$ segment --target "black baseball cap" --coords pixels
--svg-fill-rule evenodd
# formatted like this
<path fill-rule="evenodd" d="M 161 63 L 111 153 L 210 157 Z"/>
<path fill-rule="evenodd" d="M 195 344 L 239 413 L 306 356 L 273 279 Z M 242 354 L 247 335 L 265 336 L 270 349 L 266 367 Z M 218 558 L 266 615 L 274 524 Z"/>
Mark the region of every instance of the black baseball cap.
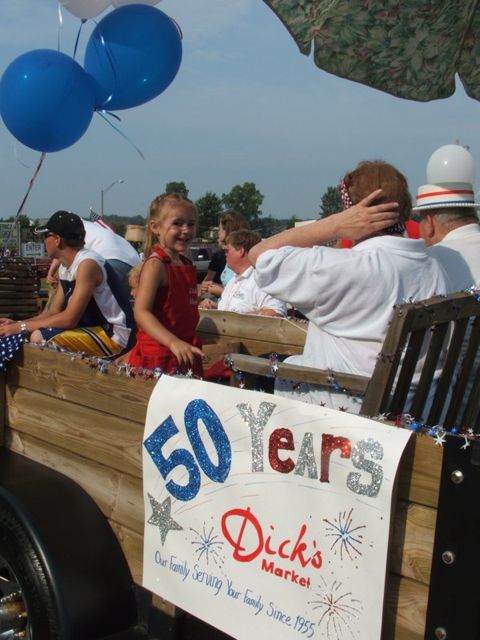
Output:
<path fill-rule="evenodd" d="M 54 233 L 65 239 L 80 240 L 84 240 L 85 236 L 85 228 L 81 218 L 75 213 L 64 211 L 57 211 L 51 216 L 46 225 L 35 229 L 35 233 L 38 235 L 42 235 L 48 233 Z"/>

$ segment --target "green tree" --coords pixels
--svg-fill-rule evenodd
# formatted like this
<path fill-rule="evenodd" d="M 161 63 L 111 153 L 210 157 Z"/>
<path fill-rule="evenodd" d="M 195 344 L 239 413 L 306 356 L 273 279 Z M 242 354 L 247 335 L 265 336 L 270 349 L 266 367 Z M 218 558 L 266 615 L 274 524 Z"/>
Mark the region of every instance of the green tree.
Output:
<path fill-rule="evenodd" d="M 338 187 L 329 186 L 326 190 L 321 199 L 320 209 L 319 213 L 319 217 L 323 218 L 340 211 L 344 208 L 342 204 L 340 193 Z"/>
<path fill-rule="evenodd" d="M 17 219 L 17 223 L 21 229 L 31 227 L 30 220 L 28 216 L 24 214 L 21 214 Z M 8 222 L 12 222 L 16 219 L 14 216 L 10 216 L 6 221 Z"/>
<path fill-rule="evenodd" d="M 189 190 L 188 189 L 183 181 L 174 182 L 176 181 L 167 183 L 165 189 L 165 193 L 169 194 L 172 193 L 177 193 L 182 194 L 186 197 L 188 197 Z"/>
<path fill-rule="evenodd" d="M 290 229 L 295 227 L 295 223 L 301 221 L 301 219 L 296 217 L 294 214 L 292 217 L 288 219 L 286 224 L 286 228 Z"/>
<path fill-rule="evenodd" d="M 278 219 L 271 216 L 265 216 L 260 219 L 258 228 L 256 230 L 261 234 L 263 238 L 269 237 L 287 228 L 287 221 L 284 219 Z"/>
<path fill-rule="evenodd" d="M 218 220 L 219 214 L 222 208 L 222 202 L 219 196 L 209 190 L 205 195 L 199 198 L 196 202 L 199 215 L 198 220 L 198 227 L 199 235 L 202 235 L 212 227 L 218 226 Z"/>
<path fill-rule="evenodd" d="M 225 209 L 233 209 L 242 214 L 249 222 L 253 229 L 259 228 L 259 219 L 262 214 L 260 207 L 264 198 L 263 194 L 257 189 L 255 183 L 251 182 L 246 182 L 242 185 L 237 185 L 232 188 L 230 192 L 226 194 L 222 194 L 222 203 Z"/>

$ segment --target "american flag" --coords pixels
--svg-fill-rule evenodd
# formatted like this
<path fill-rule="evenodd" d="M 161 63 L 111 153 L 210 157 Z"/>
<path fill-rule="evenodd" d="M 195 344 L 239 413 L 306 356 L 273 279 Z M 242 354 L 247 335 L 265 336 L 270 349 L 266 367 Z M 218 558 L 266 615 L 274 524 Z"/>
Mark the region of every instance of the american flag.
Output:
<path fill-rule="evenodd" d="M 96 223 L 103 227 L 104 228 L 108 229 L 114 233 L 115 233 L 114 229 L 107 224 L 103 219 L 102 216 L 94 211 L 93 208 L 90 208 L 90 212 L 89 219 L 91 222 Z"/>

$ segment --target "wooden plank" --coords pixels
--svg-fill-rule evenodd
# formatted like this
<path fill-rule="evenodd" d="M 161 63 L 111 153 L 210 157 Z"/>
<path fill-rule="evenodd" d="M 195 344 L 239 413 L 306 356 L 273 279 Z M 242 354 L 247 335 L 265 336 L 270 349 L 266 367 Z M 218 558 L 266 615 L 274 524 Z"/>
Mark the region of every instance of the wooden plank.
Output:
<path fill-rule="evenodd" d="M 215 344 L 211 344 L 203 345 L 202 350 L 205 355 L 204 368 L 224 358 L 225 354 L 233 352 L 236 353 L 241 351 L 242 347 L 242 342 L 227 340 L 224 342 L 219 342 Z"/>
<path fill-rule="evenodd" d="M 350 374 L 329 371 L 287 363 L 279 362 L 277 364 L 276 378 L 282 378 L 289 379 L 301 382 L 331 386 L 334 382 L 345 388 L 353 392 L 365 392 L 369 382 L 369 378 Z M 231 360 L 234 367 L 240 371 L 252 374 L 271 377 L 271 365 L 267 359 L 243 354 L 232 354 Z"/>
<path fill-rule="evenodd" d="M 75 453 L 60 448 L 33 436 L 6 428 L 5 443 L 8 448 L 36 462 L 61 473 L 78 483 L 95 501 L 105 516 L 143 535 L 144 514 L 142 482 L 141 478 L 132 476 L 118 471 L 84 458 Z"/>
<path fill-rule="evenodd" d="M 399 481 L 398 494 L 399 498 L 436 509 L 438 504 L 439 487 L 443 455 L 443 448 L 436 445 L 431 437 L 424 435 L 412 435 L 402 456 L 399 471 Z"/>
<path fill-rule="evenodd" d="M 271 340 L 268 341 L 264 340 L 253 340 L 245 338 L 242 338 L 241 342 L 242 348 L 240 352 L 254 356 L 269 354 L 273 352 L 288 355 L 294 355 L 303 353 L 303 346 L 292 344 L 286 344 L 284 343 L 280 344 Z M 228 338 L 232 340 L 233 336 Z"/>
<path fill-rule="evenodd" d="M 211 334 L 220 336 L 225 335 L 231 336 L 242 342 L 246 339 L 278 344 L 295 345 L 303 348 L 305 341 L 308 324 L 304 321 L 298 321 L 282 318 L 269 317 L 211 310 L 200 310 L 200 319 L 197 330 L 200 336 Z"/>
<path fill-rule="evenodd" d="M 411 308 L 418 310 L 412 322 L 412 328 L 415 330 L 427 328 L 432 324 L 435 325 L 454 320 L 467 317 L 480 315 L 480 302 L 473 295 L 463 292 L 451 294 L 447 298 L 441 297 L 435 297 L 426 302 L 422 302 L 414 303 Z"/>
<path fill-rule="evenodd" d="M 10 299 L 6 300 L 4 299 L 0 300 L 0 311 L 9 310 L 13 313 L 18 312 L 28 311 L 33 309 L 33 313 L 35 314 L 36 306 L 36 297 L 32 297 L 31 303 L 22 298 L 18 302 Z"/>
<path fill-rule="evenodd" d="M 426 585 L 429 585 L 430 578 L 437 511 L 431 508 L 401 501 L 397 501 L 393 522 L 392 535 L 392 541 L 390 553 L 390 570 L 395 574 L 410 578 Z"/>
<path fill-rule="evenodd" d="M 108 364 L 108 373 L 104 374 L 98 372 L 97 365 L 91 366 L 92 360 L 88 358 L 81 359 L 75 356 L 26 344 L 8 370 L 8 385 L 28 388 L 50 397 L 67 401 L 144 424 L 148 400 L 156 381 L 151 379 L 129 378 L 125 374 L 117 375 L 118 367 L 113 364 Z"/>
<path fill-rule="evenodd" d="M 412 580 L 395 576 L 390 576 L 387 587 L 383 625 L 382 640 L 424 640 L 424 636 L 428 595 L 428 587 Z"/>
<path fill-rule="evenodd" d="M 9 294 L 17 292 L 20 294 L 23 292 L 38 292 L 38 287 L 35 283 L 31 282 L 27 283 L 19 283 L 10 279 L 7 281 L 0 280 L 0 294 L 8 292 Z"/>
<path fill-rule="evenodd" d="M 0 301 L 5 303 L 5 300 L 14 300 L 18 299 L 21 301 L 32 298 L 36 298 L 38 294 L 38 289 L 35 287 L 24 288 L 26 287 L 21 288 L 14 285 L 14 288 L 6 290 L 5 287 L 0 287 Z"/>
<path fill-rule="evenodd" d="M 61 400 L 56 400 L 37 392 L 22 388 L 7 387 L 7 425 L 13 429 L 34 436 L 60 448 L 72 452 L 82 451 L 82 457 L 92 460 L 121 471 L 128 469 L 131 475 L 142 477 L 141 447 L 144 425 L 137 423 Z"/>

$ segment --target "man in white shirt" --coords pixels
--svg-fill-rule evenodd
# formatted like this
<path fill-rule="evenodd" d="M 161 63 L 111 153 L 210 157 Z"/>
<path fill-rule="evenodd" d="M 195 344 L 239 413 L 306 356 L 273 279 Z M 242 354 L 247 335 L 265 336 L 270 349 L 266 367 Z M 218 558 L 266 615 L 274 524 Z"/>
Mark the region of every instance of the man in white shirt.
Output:
<path fill-rule="evenodd" d="M 287 313 L 287 308 L 285 303 L 273 297 L 261 289 L 257 284 L 255 280 L 254 270 L 248 258 L 248 252 L 253 246 L 260 242 L 261 238 L 257 233 L 247 229 L 240 229 L 229 234 L 226 239 L 226 262 L 236 275 L 228 281 L 217 304 L 209 300 L 203 301 L 208 304 L 208 308 L 218 308 L 219 310 L 262 315 L 267 316 L 276 316 L 285 317 Z"/>
<path fill-rule="evenodd" d="M 118 278 L 124 295 L 128 298 L 130 294 L 130 288 L 128 282 L 128 274 L 131 269 L 142 260 L 132 245 L 124 238 L 117 234 L 111 229 L 98 222 L 92 222 L 81 218 L 85 231 L 85 248 L 92 250 L 101 256 L 110 266 Z M 47 277 L 47 281 L 51 284 L 56 283 L 56 275 L 59 265 L 59 260 L 52 260 Z"/>
<path fill-rule="evenodd" d="M 271 294 L 291 303 L 307 317 L 309 322 L 304 350 L 301 355 L 290 356 L 286 361 L 295 364 L 371 377 L 395 305 L 411 299 L 422 300 L 448 291 L 449 285 L 447 276 L 440 264 L 428 255 L 423 241 L 403 237 L 404 225 L 411 211 L 411 200 L 406 179 L 397 169 L 382 161 L 361 162 L 356 169 L 346 175 L 340 186 L 344 210 L 308 225 L 284 231 L 261 242 L 250 251 L 249 258 L 256 268 L 256 279 L 260 286 Z M 345 395 L 341 390 L 276 379 L 275 393 L 313 403 L 358 413 L 362 399 Z M 338 237 L 358 240 L 353 249 L 343 250 L 323 246 L 326 242 Z M 372 221 L 363 226 L 363 220 Z"/>
<path fill-rule="evenodd" d="M 428 253 L 439 261 L 447 273 L 451 282 L 449 293 L 470 289 L 471 287 L 480 288 L 480 227 L 476 210 L 480 205 L 474 202 L 474 190 L 472 184 L 454 182 L 423 185 L 417 191 L 417 206 L 412 210 L 420 213 L 420 233 L 428 247 Z M 472 390 L 475 377 L 474 372 L 480 367 L 480 354 L 478 351 L 474 361 L 472 373 L 465 387 L 463 403 L 460 412 L 461 416 L 465 410 Z M 471 333 L 471 325 L 467 330 L 462 347 L 462 359 L 467 351 Z"/>
<path fill-rule="evenodd" d="M 417 206 L 412 210 L 420 214 L 420 234 L 429 248 L 429 254 L 436 258 L 448 273 L 452 286 L 451 292 L 464 290 L 473 286 L 480 288 L 480 227 L 476 210 L 480 205 L 474 202 L 474 191 L 471 183 L 443 183 L 423 185 L 419 189 L 417 195 Z"/>

